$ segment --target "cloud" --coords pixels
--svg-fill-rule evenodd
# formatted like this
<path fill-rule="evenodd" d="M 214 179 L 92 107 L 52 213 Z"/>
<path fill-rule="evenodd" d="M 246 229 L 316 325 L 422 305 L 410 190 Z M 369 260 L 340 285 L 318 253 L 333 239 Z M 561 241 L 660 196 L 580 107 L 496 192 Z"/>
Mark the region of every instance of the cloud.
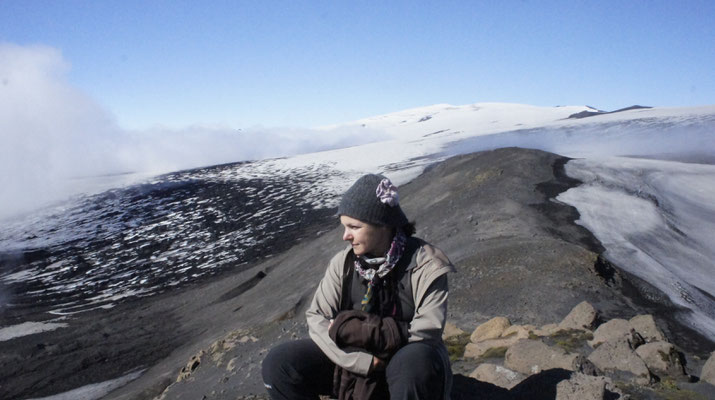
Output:
<path fill-rule="evenodd" d="M 253 160 L 294 155 L 357 145 L 385 139 L 384 133 L 359 127 L 342 127 L 326 130 L 291 128 L 268 128 L 258 127 L 241 130 L 225 127 L 192 126 L 182 129 L 171 129 L 155 128 L 143 131 L 125 132 L 126 146 L 122 158 L 131 170 L 147 171 L 157 173 L 244 160 Z"/>
<path fill-rule="evenodd" d="M 109 156 L 116 145 L 114 133 L 117 129 L 110 115 L 99 107 L 88 97 L 65 82 L 64 77 L 69 68 L 58 50 L 43 46 L 31 46 L 25 47 L 4 43 L 0 43 L 0 157 L 0 178 L 2 215 L 33 207 L 46 202 L 65 190 L 63 179 L 92 171 L 101 171 L 119 167 Z"/>
<path fill-rule="evenodd" d="M 236 161 L 284 156 L 366 143 L 385 137 L 379 132 L 343 128 L 334 130 L 318 130 L 283 128 L 255 128 L 244 131 L 218 126 L 193 126 L 182 129 L 167 129 L 158 127 L 141 131 L 122 130 L 111 113 L 100 106 L 90 97 L 66 81 L 70 66 L 58 49 L 46 46 L 23 46 L 0 42 L 0 188 L 0 218 L 32 210 L 75 194 L 107 188 L 108 180 L 86 178 L 127 172 L 158 173 Z"/>

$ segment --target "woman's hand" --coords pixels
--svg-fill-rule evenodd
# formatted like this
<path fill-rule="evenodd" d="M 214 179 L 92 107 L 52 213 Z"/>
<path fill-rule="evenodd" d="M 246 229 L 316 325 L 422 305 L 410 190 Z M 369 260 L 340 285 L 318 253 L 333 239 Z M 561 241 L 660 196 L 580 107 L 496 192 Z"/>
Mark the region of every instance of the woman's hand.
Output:
<path fill-rule="evenodd" d="M 370 372 L 378 371 L 382 371 L 385 370 L 386 366 L 386 361 L 378 357 L 374 356 L 373 355 L 372 364 L 370 370 Z"/>

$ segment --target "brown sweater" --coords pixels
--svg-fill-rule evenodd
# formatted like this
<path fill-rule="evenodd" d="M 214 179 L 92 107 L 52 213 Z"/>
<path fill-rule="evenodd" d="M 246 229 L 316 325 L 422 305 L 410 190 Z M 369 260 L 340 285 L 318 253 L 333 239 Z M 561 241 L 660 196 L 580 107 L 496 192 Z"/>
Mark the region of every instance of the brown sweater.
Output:
<path fill-rule="evenodd" d="M 388 359 L 408 341 L 395 320 L 389 317 L 382 318 L 376 315 L 367 313 L 363 311 L 350 310 L 341 312 L 336 317 L 329 330 L 329 336 L 341 349 L 365 351 L 379 358 Z M 361 400 L 389 398 L 384 373 L 373 372 L 366 376 L 355 374 L 336 365 L 334 376 L 334 387 L 339 400 Z"/>

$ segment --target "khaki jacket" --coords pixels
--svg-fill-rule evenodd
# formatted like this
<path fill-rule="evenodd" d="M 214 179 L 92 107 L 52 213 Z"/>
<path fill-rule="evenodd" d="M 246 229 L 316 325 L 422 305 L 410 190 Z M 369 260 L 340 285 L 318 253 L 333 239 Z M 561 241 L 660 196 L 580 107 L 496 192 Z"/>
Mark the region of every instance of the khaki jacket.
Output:
<path fill-rule="evenodd" d="M 451 386 L 451 373 L 448 354 L 441 337 L 446 319 L 448 291 L 447 273 L 456 271 L 453 265 L 442 251 L 420 239 L 420 248 L 416 251 L 415 262 L 407 268 L 411 272 L 411 284 L 415 308 L 415 314 L 410 324 L 408 342 L 424 341 L 433 343 L 438 349 L 448 372 L 445 388 L 448 394 Z M 344 266 L 345 258 L 351 249 L 349 246 L 332 258 L 306 313 L 310 336 L 332 362 L 349 371 L 364 376 L 368 374 L 374 356 L 365 352 L 356 352 L 346 353 L 337 346 L 329 336 L 330 320 L 334 319 L 340 310 Z"/>

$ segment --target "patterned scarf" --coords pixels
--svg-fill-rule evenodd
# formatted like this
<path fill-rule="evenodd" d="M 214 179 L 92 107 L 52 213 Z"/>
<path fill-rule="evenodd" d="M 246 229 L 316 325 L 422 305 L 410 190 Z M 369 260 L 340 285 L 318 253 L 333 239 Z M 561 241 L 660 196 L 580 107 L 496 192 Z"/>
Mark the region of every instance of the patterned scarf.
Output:
<path fill-rule="evenodd" d="M 362 311 L 369 312 L 372 307 L 371 302 L 374 292 L 374 288 L 380 280 L 390 273 L 397 264 L 405 249 L 407 240 L 406 235 L 399 228 L 391 243 L 390 249 L 385 257 L 369 259 L 364 257 L 360 257 L 363 262 L 371 266 L 380 265 L 376 268 L 364 267 L 358 258 L 355 260 L 355 269 L 363 279 L 368 280 L 367 290 L 361 302 L 361 307 Z"/>

